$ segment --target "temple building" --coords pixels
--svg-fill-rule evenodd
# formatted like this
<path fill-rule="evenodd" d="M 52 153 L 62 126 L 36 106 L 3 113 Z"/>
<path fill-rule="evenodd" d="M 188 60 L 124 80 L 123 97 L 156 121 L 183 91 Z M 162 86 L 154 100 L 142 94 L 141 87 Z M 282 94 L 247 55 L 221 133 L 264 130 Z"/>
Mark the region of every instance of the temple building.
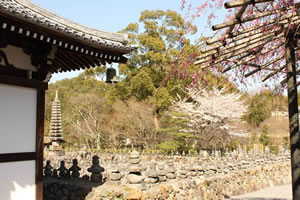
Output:
<path fill-rule="evenodd" d="M 64 155 L 64 152 L 61 143 L 64 142 L 62 134 L 62 126 L 61 109 L 60 102 L 58 98 L 58 91 L 56 91 L 56 96 L 52 104 L 52 108 L 51 117 L 49 135 L 50 133 L 50 142 L 48 156 L 59 156 Z"/>
<path fill-rule="evenodd" d="M 52 74 L 94 67 L 108 63 L 126 63 L 128 59 L 124 56 L 137 48 L 127 44 L 128 38 L 127 34 L 111 33 L 86 27 L 63 18 L 40 7 L 27 0 L 1 0 L 0 5 L 0 109 L 0 175 L 1 179 L 0 186 L 0 199 L 11 200 L 43 200 L 43 153 L 45 98 L 45 92 L 48 87 L 48 82 Z M 58 114 L 53 121 L 53 145 L 61 142 L 61 127 Z"/>

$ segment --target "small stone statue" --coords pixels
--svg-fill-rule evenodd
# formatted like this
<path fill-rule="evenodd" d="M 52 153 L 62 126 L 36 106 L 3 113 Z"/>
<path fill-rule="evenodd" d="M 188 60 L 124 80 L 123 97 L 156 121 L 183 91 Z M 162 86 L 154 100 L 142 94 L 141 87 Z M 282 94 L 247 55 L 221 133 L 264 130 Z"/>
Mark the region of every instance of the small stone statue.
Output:
<path fill-rule="evenodd" d="M 49 177 L 52 176 L 52 170 L 53 168 L 50 164 L 50 160 L 47 160 L 46 162 L 46 166 L 44 168 L 44 173 L 45 177 Z"/>
<path fill-rule="evenodd" d="M 135 150 L 131 152 L 130 155 L 130 163 L 133 164 L 139 164 L 141 160 L 140 159 L 140 153 L 137 151 Z"/>
<path fill-rule="evenodd" d="M 188 153 L 187 155 L 190 156 L 188 157 L 192 156 L 192 152 L 189 148 Z"/>
<path fill-rule="evenodd" d="M 172 150 L 170 155 L 173 156 L 175 155 L 173 150 Z"/>
<path fill-rule="evenodd" d="M 85 181 L 89 181 L 89 176 L 85 174 L 86 175 L 83 175 L 81 179 Z"/>
<path fill-rule="evenodd" d="M 68 170 L 67 169 L 65 166 L 65 162 L 63 161 L 61 161 L 60 166 L 59 170 L 58 168 L 59 174 L 59 176 L 63 178 L 65 177 Z"/>
<path fill-rule="evenodd" d="M 115 168 L 114 168 L 109 171 L 111 171 L 110 178 L 111 181 L 120 181 L 121 177 L 121 174 L 119 169 Z"/>
<path fill-rule="evenodd" d="M 79 178 L 80 174 L 80 172 L 78 172 L 82 169 L 79 167 L 78 166 L 78 161 L 77 159 L 73 159 L 73 164 L 71 168 L 69 168 L 69 171 L 72 172 L 71 177 L 74 178 Z"/>
<path fill-rule="evenodd" d="M 158 182 L 158 173 L 156 169 L 156 166 L 154 165 L 150 165 L 148 170 L 146 172 L 147 178 L 143 181 L 146 183 L 154 183 Z"/>
<path fill-rule="evenodd" d="M 104 168 L 99 165 L 99 158 L 96 154 L 94 157 L 93 155 L 92 161 L 92 165 L 93 163 L 92 167 L 88 168 L 88 172 L 89 172 L 93 173 L 91 175 L 91 181 L 94 182 L 102 182 L 102 174 L 101 174 L 104 170 Z"/>

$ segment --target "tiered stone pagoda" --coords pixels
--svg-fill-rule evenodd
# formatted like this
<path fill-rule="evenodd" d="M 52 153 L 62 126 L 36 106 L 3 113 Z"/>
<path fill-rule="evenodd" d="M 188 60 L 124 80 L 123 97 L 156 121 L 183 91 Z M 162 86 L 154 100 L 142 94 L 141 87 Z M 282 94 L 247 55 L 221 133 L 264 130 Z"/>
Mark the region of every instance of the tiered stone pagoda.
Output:
<path fill-rule="evenodd" d="M 61 109 L 60 102 L 58 98 L 58 91 L 56 91 L 56 95 L 55 99 L 52 104 L 51 120 L 50 125 L 50 137 L 51 143 L 49 147 L 49 153 L 50 157 L 52 155 L 56 156 L 60 155 L 64 155 L 64 153 L 61 143 L 64 142 L 62 134 L 62 130 L 61 113 Z"/>

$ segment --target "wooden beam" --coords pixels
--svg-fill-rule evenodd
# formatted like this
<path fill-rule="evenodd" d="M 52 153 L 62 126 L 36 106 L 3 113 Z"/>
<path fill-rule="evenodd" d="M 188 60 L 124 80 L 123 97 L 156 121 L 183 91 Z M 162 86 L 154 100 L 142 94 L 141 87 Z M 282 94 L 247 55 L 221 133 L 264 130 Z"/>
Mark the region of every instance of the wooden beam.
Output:
<path fill-rule="evenodd" d="M 211 56 L 218 53 L 218 52 L 217 50 L 213 50 L 203 55 L 197 57 L 197 59 L 196 63 L 199 64 L 203 63 L 204 62 L 208 61 L 213 57 Z"/>
<path fill-rule="evenodd" d="M 273 25 L 272 27 L 264 27 L 258 30 L 249 32 L 244 34 L 239 35 L 231 37 L 231 38 L 226 39 L 226 43 L 228 44 L 229 43 L 236 42 L 233 44 L 235 44 L 243 43 L 243 41 L 252 40 L 265 35 L 273 33 L 278 34 L 282 32 L 284 30 L 282 26 L 277 26 Z M 232 44 L 227 45 L 228 46 Z"/>
<path fill-rule="evenodd" d="M 214 62 L 214 64 L 217 64 L 219 62 L 224 61 L 231 58 L 239 55 L 246 52 L 251 51 L 256 48 L 262 47 L 263 46 L 275 39 L 277 39 L 283 36 L 283 34 L 279 34 L 281 35 L 272 38 L 268 38 L 259 42 L 255 43 L 244 48 L 239 49 L 239 50 L 228 52 L 225 54 L 218 57 Z"/>
<path fill-rule="evenodd" d="M 274 25 L 278 23 L 279 24 L 284 21 L 292 17 L 299 17 L 296 12 L 294 12 L 280 17 L 280 19 L 273 19 L 265 21 L 265 22 L 249 28 L 247 28 L 243 30 L 239 30 L 235 32 L 233 32 L 229 34 L 225 34 L 222 36 L 212 38 L 206 41 L 207 45 L 210 45 L 215 43 L 218 42 L 224 43 L 224 40 L 228 40 L 227 41 L 235 37 L 245 38 L 246 37 L 252 36 L 259 33 L 266 31 L 264 30 L 272 29 Z"/>
<path fill-rule="evenodd" d="M 56 55 L 56 59 L 58 59 L 62 60 L 66 63 L 70 63 L 70 65 L 72 69 L 75 68 L 79 70 L 80 70 L 80 64 L 76 62 L 76 61 L 65 55 L 60 51 L 60 53 L 59 51 Z M 81 67 L 83 68 L 86 66 Z"/>
<path fill-rule="evenodd" d="M 231 21 L 228 21 L 224 23 L 212 26 L 212 28 L 215 32 L 215 30 L 219 30 L 224 28 L 229 27 L 233 25 L 240 24 L 264 17 L 269 16 L 276 14 L 280 14 L 278 13 L 286 9 L 291 9 L 291 7 L 288 8 L 281 8 L 274 10 L 256 14 L 257 15 L 248 16 L 240 20 L 236 19 Z"/>
<path fill-rule="evenodd" d="M 293 38 L 295 30 L 291 30 L 287 37 L 286 50 L 287 75 L 287 83 L 288 97 L 289 119 L 290 140 L 291 152 L 291 161 L 292 177 L 293 199 L 300 199 L 300 139 L 299 124 L 298 101 L 296 73 L 296 62 L 294 46 L 297 46 L 297 42 Z"/>
<path fill-rule="evenodd" d="M 284 58 L 284 55 L 282 55 L 282 56 L 275 59 L 267 63 L 261 67 L 250 72 L 246 74 L 245 75 L 246 78 L 256 73 L 257 72 L 262 70 L 275 63 L 279 61 L 283 58 Z"/>
<path fill-rule="evenodd" d="M 245 63 L 242 65 L 245 65 L 257 68 L 261 68 L 261 66 L 257 64 L 253 63 Z"/>
<path fill-rule="evenodd" d="M 267 11 L 269 12 L 262 13 L 256 14 L 258 15 L 249 16 L 239 20 L 237 19 L 230 21 L 224 22 L 226 23 L 219 24 L 212 26 L 212 30 L 214 31 L 222 29 L 228 27 L 238 24 L 244 23 L 250 21 L 267 16 L 275 14 L 277 14 L 272 11 Z"/>
<path fill-rule="evenodd" d="M 21 161 L 36 160 L 36 152 L 25 152 L 23 153 L 12 153 L 0 154 L 0 163 L 7 162 L 14 162 Z"/>
<path fill-rule="evenodd" d="M 209 53 L 202 56 L 198 57 L 198 60 L 194 63 L 196 64 L 200 64 L 204 63 L 213 59 L 213 57 L 217 58 L 218 59 L 221 55 L 221 57 L 229 54 L 234 55 L 236 55 L 236 52 L 238 52 L 242 53 L 245 47 L 246 49 L 247 47 L 247 51 L 252 50 L 248 48 L 251 47 L 255 48 L 263 43 L 267 40 L 271 40 L 269 39 L 277 34 L 274 32 L 275 33 L 266 34 L 262 37 L 252 38 L 250 39 L 246 39 L 237 43 L 233 43 L 233 45 L 230 45 L 223 48 L 219 48 L 217 52 L 216 50 L 209 52 Z"/>
<path fill-rule="evenodd" d="M 220 48 L 219 50 L 220 54 L 225 54 L 233 52 L 244 48 L 249 46 L 260 42 L 265 40 L 266 39 L 270 38 L 276 35 L 276 33 L 274 32 L 272 33 L 267 33 L 259 37 L 255 37 L 247 39 L 242 40 L 234 43 L 231 44 L 233 45 L 229 45 L 223 48 Z"/>
<path fill-rule="evenodd" d="M 209 53 L 209 52 L 218 48 L 222 46 L 223 45 L 225 44 L 223 43 L 218 41 L 217 44 L 212 45 L 202 49 L 200 49 L 200 52 L 203 54 Z M 196 58 L 199 59 L 199 57 Z"/>
<path fill-rule="evenodd" d="M 240 21 L 242 16 L 246 9 L 248 5 L 246 4 L 245 6 L 244 4 L 236 15 L 235 18 L 239 21 Z M 236 26 L 234 25 L 233 25 L 229 27 L 226 33 L 226 34 L 230 34 L 234 28 Z"/>
<path fill-rule="evenodd" d="M 65 65 L 61 65 L 63 64 L 57 62 L 57 60 L 54 60 L 53 62 L 53 66 L 55 66 L 55 71 L 54 69 L 53 73 L 58 73 L 60 71 L 67 71 L 63 69 L 65 69 L 64 66 Z M 59 71 L 57 70 L 60 69 Z"/>
<path fill-rule="evenodd" d="M 79 56 L 77 57 L 81 59 L 79 60 L 81 60 L 85 63 L 87 63 L 87 67 L 86 65 L 87 68 L 93 67 L 96 67 L 95 63 L 92 61 L 91 61 L 89 56 L 86 56 L 76 52 L 72 52 L 72 54 L 75 56 Z"/>
<path fill-rule="evenodd" d="M 279 43 L 281 44 L 272 47 L 272 48 L 264 50 L 259 53 L 259 55 L 255 54 L 256 55 L 251 55 L 251 53 L 249 53 L 248 58 L 246 55 L 244 58 L 247 57 L 245 60 L 241 61 L 240 61 L 236 64 L 232 66 L 228 67 L 221 72 L 224 73 L 238 66 L 251 61 L 259 56 L 269 53 L 277 49 L 283 45 L 285 44 L 283 43 Z"/>
<path fill-rule="evenodd" d="M 64 62 L 63 60 L 56 58 L 54 62 L 59 64 L 59 65 L 63 66 L 61 70 L 66 72 L 67 71 L 72 71 L 71 67 L 69 67 L 69 64 Z"/>
<path fill-rule="evenodd" d="M 96 64 L 94 65 L 98 66 L 102 65 L 102 62 L 98 59 L 90 59 Z"/>
<path fill-rule="evenodd" d="M 272 2 L 275 0 L 234 0 L 236 1 L 226 2 L 224 5 L 225 8 L 228 9 L 242 6 L 246 5 L 250 5 L 253 4 L 251 5 L 255 4 L 253 5 L 260 3 L 268 2 Z"/>
<path fill-rule="evenodd" d="M 61 54 L 65 54 L 68 58 L 69 56 L 71 60 L 72 59 L 76 62 L 78 62 L 81 66 L 85 66 L 89 64 L 88 63 L 83 61 L 80 57 L 81 56 L 76 56 L 71 53 L 71 52 L 70 52 L 65 51 L 61 52 Z"/>
<path fill-rule="evenodd" d="M 261 80 L 263 81 L 264 82 L 273 76 L 280 72 L 287 67 L 285 66 L 287 65 L 283 65 L 283 66 L 278 69 L 277 69 L 269 74 Z"/>
<path fill-rule="evenodd" d="M 83 56 L 80 57 L 86 62 L 90 64 L 86 67 L 88 68 L 93 67 L 97 67 L 97 65 L 95 65 L 95 63 L 87 57 Z"/>
<path fill-rule="evenodd" d="M 274 27 L 271 28 L 267 27 L 265 28 L 260 28 L 262 29 L 252 31 L 245 34 L 242 34 L 235 37 L 229 38 L 226 39 L 222 41 L 218 41 L 218 43 L 212 46 L 210 46 L 200 50 L 202 54 L 203 53 L 206 53 L 210 51 L 214 50 L 223 46 L 229 47 L 233 47 L 237 45 L 239 45 L 252 40 L 258 38 L 267 34 L 272 33 L 278 34 L 282 29 L 282 27 L 278 27 L 274 29 Z M 224 45 L 227 44 L 230 43 L 229 45 Z M 200 59 L 199 57 L 198 59 Z"/>
<path fill-rule="evenodd" d="M 17 86 L 32 88 L 45 89 L 49 88 L 48 87 L 48 84 L 37 80 L 31 79 L 18 78 L 13 76 L 9 76 L 0 74 L 0 83 L 5 84 Z"/>
<path fill-rule="evenodd" d="M 235 37 L 251 32 L 255 31 L 259 29 L 264 30 L 269 29 L 267 28 L 271 29 L 275 26 L 273 25 L 280 25 L 287 20 L 292 19 L 292 20 L 296 20 L 299 19 L 297 12 L 292 12 L 285 15 L 278 17 L 280 18 L 272 19 L 268 20 L 259 24 L 255 26 L 250 27 L 240 31 L 236 31 L 236 32 L 230 34 L 231 38 Z M 294 18 L 294 17 L 298 17 L 295 19 Z"/>

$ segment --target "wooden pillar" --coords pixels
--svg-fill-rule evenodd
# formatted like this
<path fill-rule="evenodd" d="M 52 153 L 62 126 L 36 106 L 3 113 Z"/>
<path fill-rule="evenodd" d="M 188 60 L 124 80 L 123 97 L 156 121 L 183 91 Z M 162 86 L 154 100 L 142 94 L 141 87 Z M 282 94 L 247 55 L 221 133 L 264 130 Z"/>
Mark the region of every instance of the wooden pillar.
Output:
<path fill-rule="evenodd" d="M 35 178 L 36 184 L 36 200 L 42 200 L 43 198 L 43 161 L 44 141 L 44 125 L 45 105 L 45 90 L 43 89 L 38 89 L 37 94 L 37 113 L 36 134 L 36 180 Z"/>
<path fill-rule="evenodd" d="M 300 199 L 300 137 L 299 128 L 298 105 L 297 89 L 296 80 L 296 71 L 295 52 L 294 48 L 298 41 L 294 40 L 294 32 L 295 31 L 291 30 L 287 38 L 286 49 L 287 74 L 288 86 L 288 98 L 289 120 L 290 137 L 291 155 L 291 164 L 292 176 L 293 198 L 295 200 Z"/>

